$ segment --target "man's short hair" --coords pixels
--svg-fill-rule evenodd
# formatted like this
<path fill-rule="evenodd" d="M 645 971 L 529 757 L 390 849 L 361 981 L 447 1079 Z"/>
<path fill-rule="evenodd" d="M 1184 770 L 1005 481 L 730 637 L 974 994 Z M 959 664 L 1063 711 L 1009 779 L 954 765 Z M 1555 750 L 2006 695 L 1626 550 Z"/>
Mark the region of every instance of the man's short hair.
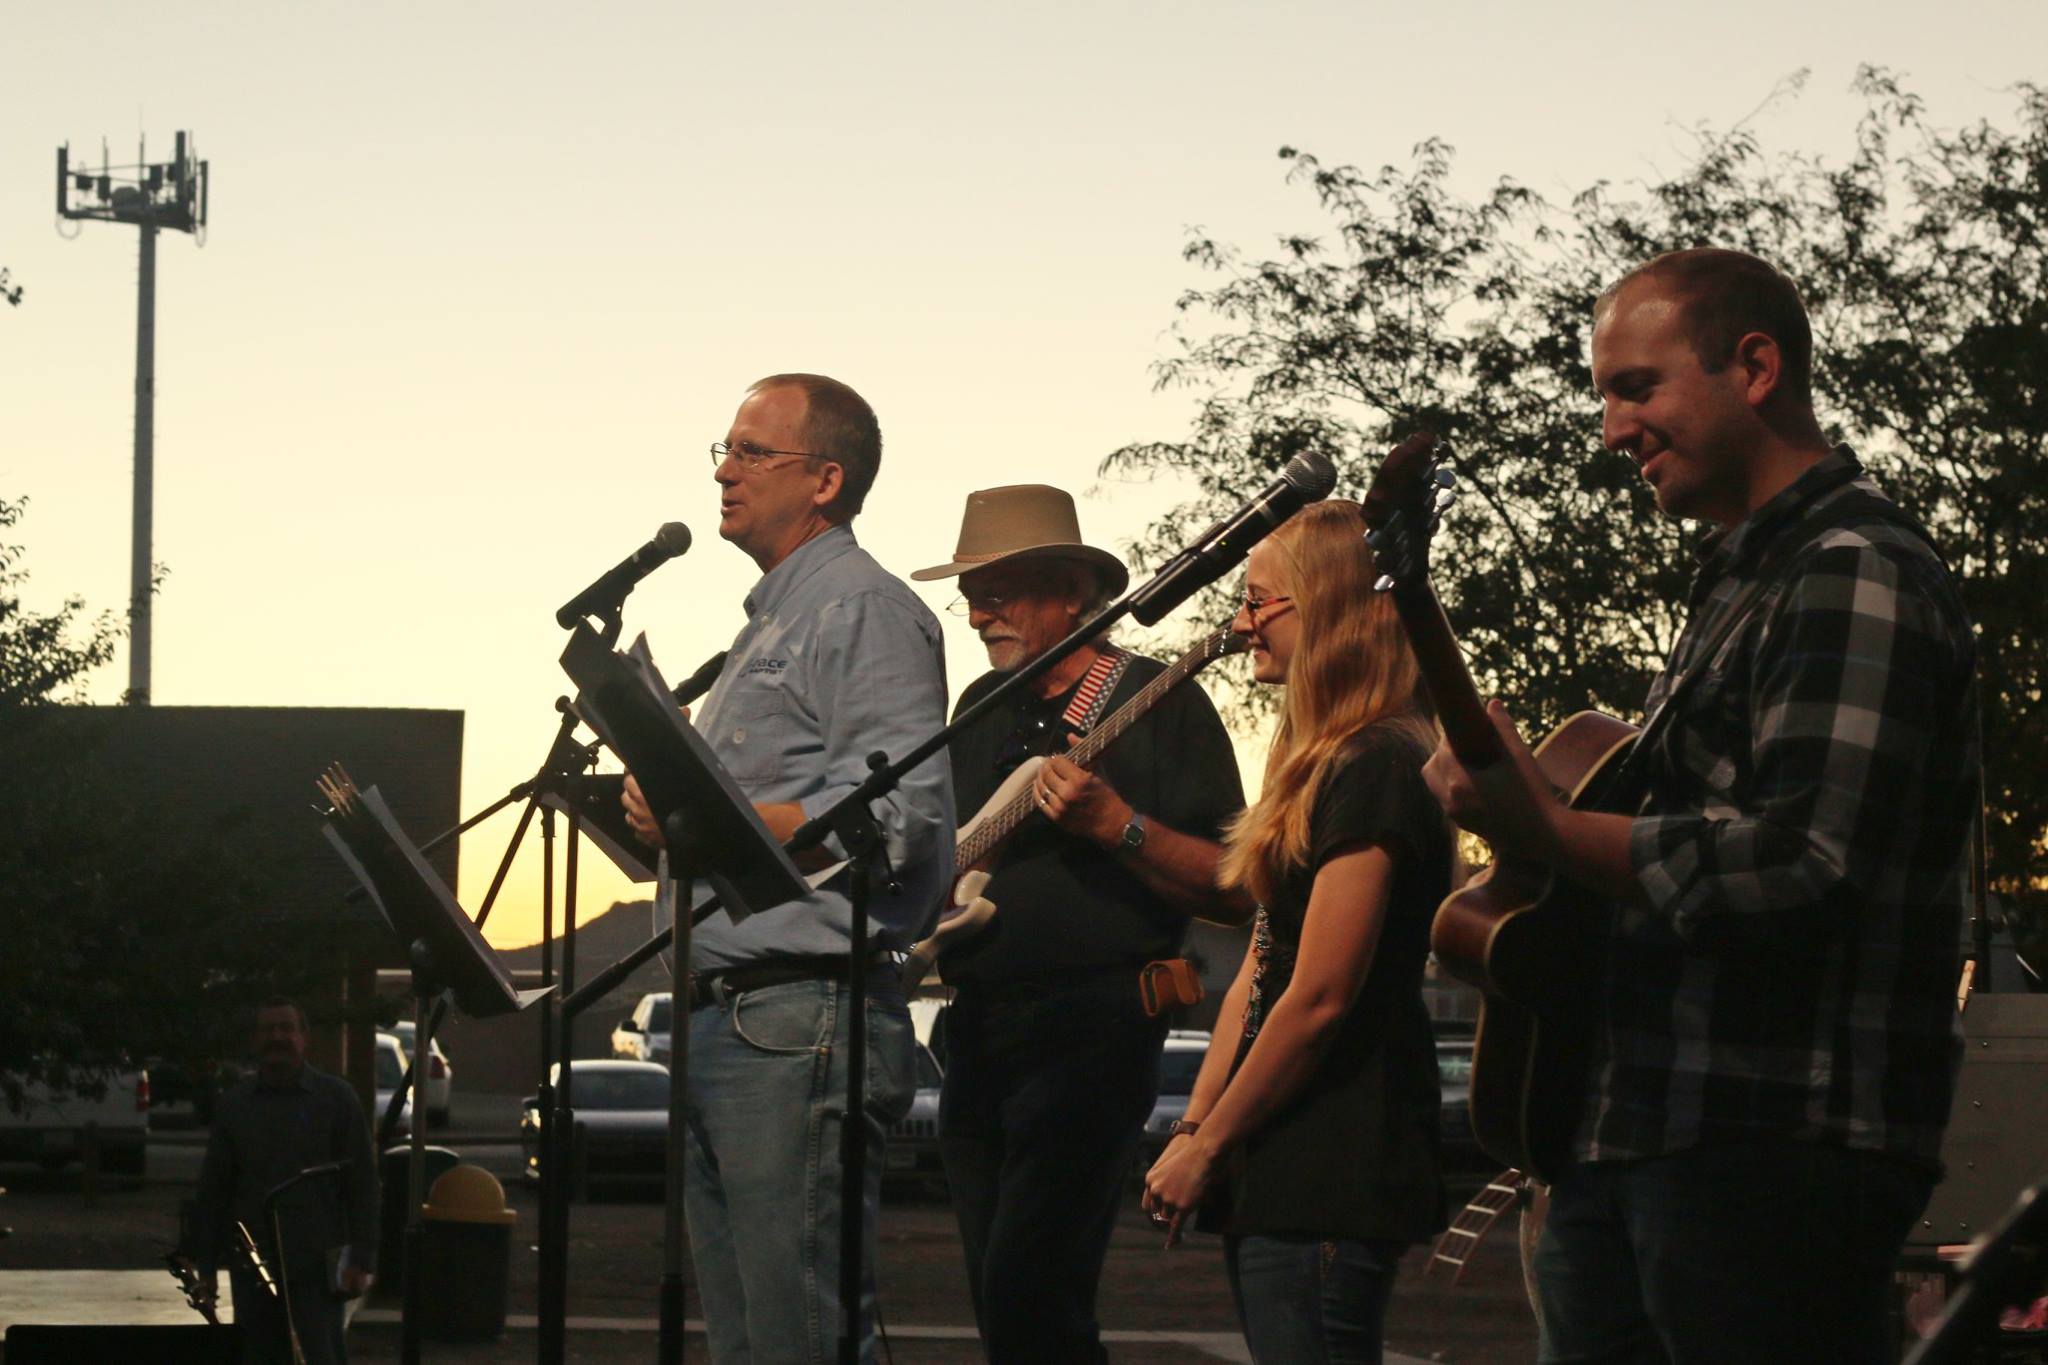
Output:
<path fill-rule="evenodd" d="M 750 395 L 777 388 L 793 388 L 803 393 L 807 399 L 804 440 L 806 449 L 842 465 L 844 483 L 839 494 L 824 511 L 829 520 L 843 524 L 859 513 L 879 471 L 882 441 L 877 419 L 870 405 L 852 387 L 826 376 L 804 373 L 784 373 L 760 379 L 747 390 Z"/>
<path fill-rule="evenodd" d="M 276 1009 L 289 1009 L 294 1012 L 301 1033 L 310 1033 L 308 1018 L 303 1008 L 294 998 L 281 994 L 273 994 L 260 1001 L 251 1012 L 251 1028 L 255 1026 L 257 1016 L 264 1011 Z"/>
<path fill-rule="evenodd" d="M 1595 305 L 1595 318 L 1607 312 L 1624 288 L 1640 280 L 1662 286 L 1677 302 L 1693 349 L 1707 373 L 1718 373 L 1733 360 L 1739 339 L 1752 332 L 1767 334 L 1777 343 L 1783 360 L 1778 391 L 1786 400 L 1810 407 L 1812 400 L 1812 336 L 1808 316 L 1795 284 L 1769 262 L 1743 251 L 1719 248 L 1696 248 L 1663 253 L 1629 271 L 1601 294 Z"/>

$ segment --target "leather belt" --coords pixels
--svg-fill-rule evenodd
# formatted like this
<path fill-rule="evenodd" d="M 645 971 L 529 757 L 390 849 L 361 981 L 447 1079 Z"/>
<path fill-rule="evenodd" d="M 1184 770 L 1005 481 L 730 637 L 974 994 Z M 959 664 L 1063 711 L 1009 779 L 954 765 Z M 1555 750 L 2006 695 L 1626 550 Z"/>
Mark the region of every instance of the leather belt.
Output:
<path fill-rule="evenodd" d="M 688 1006 L 691 1011 L 711 1005 L 724 1005 L 745 992 L 807 980 L 844 979 L 849 970 L 849 957 L 825 955 L 789 957 L 690 975 L 688 986 Z M 901 954 L 879 950 L 869 958 L 870 990 L 880 983 L 894 984 Z"/>

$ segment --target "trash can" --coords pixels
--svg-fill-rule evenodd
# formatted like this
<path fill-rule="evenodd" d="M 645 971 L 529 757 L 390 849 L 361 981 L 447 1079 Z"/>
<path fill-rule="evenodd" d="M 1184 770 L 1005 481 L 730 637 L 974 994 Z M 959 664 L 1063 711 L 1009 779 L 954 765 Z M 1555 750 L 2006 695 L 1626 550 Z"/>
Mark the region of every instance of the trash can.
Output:
<path fill-rule="evenodd" d="M 410 1149 L 407 1144 L 395 1144 L 384 1151 L 379 1162 L 381 1222 L 378 1253 L 377 1294 L 397 1297 L 402 1284 L 403 1239 L 407 1220 L 408 1180 Z M 457 1165 L 461 1159 L 458 1153 L 443 1146 L 429 1145 L 424 1148 L 424 1189 L 430 1191 L 440 1175 Z"/>
<path fill-rule="evenodd" d="M 459 1163 L 435 1179 L 429 1199 L 423 1210 L 420 1327 L 422 1337 L 449 1342 L 495 1339 L 504 1332 L 507 1309 L 511 1234 L 518 1215 L 506 1206 L 501 1182 L 481 1167 Z"/>

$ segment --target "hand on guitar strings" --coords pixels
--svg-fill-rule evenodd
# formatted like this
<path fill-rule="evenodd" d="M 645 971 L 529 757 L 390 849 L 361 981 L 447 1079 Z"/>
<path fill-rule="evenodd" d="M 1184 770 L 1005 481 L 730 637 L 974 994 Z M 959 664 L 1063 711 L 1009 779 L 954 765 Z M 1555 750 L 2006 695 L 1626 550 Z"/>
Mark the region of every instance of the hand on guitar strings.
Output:
<path fill-rule="evenodd" d="M 1443 739 L 1423 768 L 1425 782 L 1453 823 L 1485 840 L 1499 856 L 1548 863 L 1555 861 L 1558 840 L 1557 817 L 1563 808 L 1503 703 L 1497 698 L 1487 703 L 1487 713 L 1506 750 L 1504 759 L 1477 769 L 1469 768 L 1456 755 Z"/>
<path fill-rule="evenodd" d="M 1117 846 L 1135 811 L 1107 781 L 1061 755 L 1053 755 L 1042 764 L 1033 783 L 1033 802 L 1040 812 L 1065 831 L 1109 849 Z M 1070 745 L 1080 736 L 1069 736 Z"/>

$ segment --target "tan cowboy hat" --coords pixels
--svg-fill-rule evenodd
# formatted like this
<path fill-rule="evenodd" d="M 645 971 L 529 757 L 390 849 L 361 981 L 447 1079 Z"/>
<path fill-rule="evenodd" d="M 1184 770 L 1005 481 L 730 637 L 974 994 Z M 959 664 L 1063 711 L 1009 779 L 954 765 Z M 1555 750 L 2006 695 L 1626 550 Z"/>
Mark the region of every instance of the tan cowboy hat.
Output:
<path fill-rule="evenodd" d="M 1121 594 L 1129 582 L 1128 570 L 1116 556 L 1081 542 L 1074 500 L 1068 492 L 1052 486 L 1031 484 L 999 487 L 969 493 L 953 562 L 912 572 L 912 580 L 927 581 L 957 576 L 1007 559 L 1058 558 L 1085 563 L 1102 575 L 1109 594 Z"/>

